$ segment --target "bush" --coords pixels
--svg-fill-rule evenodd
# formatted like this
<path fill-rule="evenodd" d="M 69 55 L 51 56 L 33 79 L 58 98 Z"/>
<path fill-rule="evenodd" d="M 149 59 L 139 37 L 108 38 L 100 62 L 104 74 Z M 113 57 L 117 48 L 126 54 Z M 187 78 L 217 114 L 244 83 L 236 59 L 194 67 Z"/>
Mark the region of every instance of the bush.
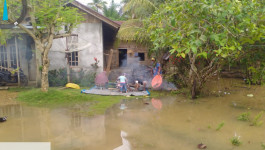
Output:
<path fill-rule="evenodd" d="M 83 69 L 80 72 L 76 73 L 70 73 L 72 74 L 71 79 L 72 82 L 78 84 L 83 87 L 90 87 L 94 85 L 95 85 L 95 81 L 96 73 L 94 72 L 90 72 L 86 73 Z"/>
<path fill-rule="evenodd" d="M 86 73 L 82 68 L 80 72 L 75 72 L 72 70 L 71 69 L 70 78 L 71 82 L 79 85 L 85 87 L 89 87 L 94 85 L 95 83 L 95 79 L 96 73 L 94 72 L 90 72 Z M 50 87 L 65 86 L 67 83 L 67 71 L 64 67 L 64 69 L 52 70 L 50 70 L 48 75 L 49 81 L 49 85 Z"/>
<path fill-rule="evenodd" d="M 66 86 L 65 85 L 67 82 L 67 73 L 66 69 L 60 69 L 58 70 L 50 70 L 48 74 L 49 84 L 50 87 L 62 86 Z"/>

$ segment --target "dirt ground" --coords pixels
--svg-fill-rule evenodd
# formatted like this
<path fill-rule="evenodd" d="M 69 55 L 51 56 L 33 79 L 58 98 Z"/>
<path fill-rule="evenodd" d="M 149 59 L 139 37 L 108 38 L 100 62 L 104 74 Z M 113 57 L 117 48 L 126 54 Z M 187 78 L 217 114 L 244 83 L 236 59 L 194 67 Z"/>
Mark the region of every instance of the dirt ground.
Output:
<path fill-rule="evenodd" d="M 16 104 L 19 102 L 15 101 L 16 95 L 17 97 L 17 92 L 10 92 L 6 90 L 0 90 L 0 106 L 5 105 Z"/>

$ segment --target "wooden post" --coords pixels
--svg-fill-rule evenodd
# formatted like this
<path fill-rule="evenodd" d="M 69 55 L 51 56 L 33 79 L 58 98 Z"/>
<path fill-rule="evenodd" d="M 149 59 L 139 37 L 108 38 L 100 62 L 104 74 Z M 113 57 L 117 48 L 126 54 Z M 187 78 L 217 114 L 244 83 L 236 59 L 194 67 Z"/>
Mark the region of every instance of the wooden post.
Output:
<path fill-rule="evenodd" d="M 110 52 L 108 59 L 107 67 L 106 71 L 107 75 L 108 76 L 110 72 L 110 70 L 112 59 L 113 53 L 113 49 L 111 49 Z"/>
<path fill-rule="evenodd" d="M 15 40 L 16 54 L 17 65 L 18 73 L 17 71 L 18 79 L 18 86 L 22 85 L 20 83 L 20 68 L 19 63 L 18 50 L 17 40 L 17 36 L 15 36 Z"/>
<path fill-rule="evenodd" d="M 70 64 L 69 59 L 69 55 L 71 55 L 71 53 L 67 53 L 67 52 L 65 54 L 66 58 L 67 68 L 67 83 L 70 83 L 70 65 L 69 62 Z M 66 37 L 66 51 L 67 51 L 69 51 L 69 48 L 68 43 L 69 39 L 71 36 L 70 37 Z"/>
<path fill-rule="evenodd" d="M 65 58 L 67 59 L 67 83 L 68 83 L 72 82 L 70 80 L 70 65 L 68 59 L 69 58 Z"/>

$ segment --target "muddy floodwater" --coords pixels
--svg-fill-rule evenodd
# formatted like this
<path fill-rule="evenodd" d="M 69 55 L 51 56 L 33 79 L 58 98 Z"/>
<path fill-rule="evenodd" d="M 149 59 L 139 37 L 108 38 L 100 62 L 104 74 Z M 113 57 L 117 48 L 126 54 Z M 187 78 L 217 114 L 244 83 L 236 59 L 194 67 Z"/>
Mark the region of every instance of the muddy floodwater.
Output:
<path fill-rule="evenodd" d="M 210 83 L 205 91 L 211 95 L 202 97 L 195 101 L 190 100 L 181 95 L 177 96 L 165 96 L 157 98 L 148 97 L 144 98 L 138 98 L 127 100 L 125 99 L 107 110 L 104 115 L 92 117 L 85 116 L 82 112 L 87 109 L 89 109 L 89 105 L 84 104 L 61 108 L 45 108 L 31 107 L 17 103 L 12 103 L 13 96 L 7 96 L 11 92 L 0 91 L 0 116 L 8 116 L 8 121 L 0 124 L 0 142 L 51 142 L 52 150 L 148 150 L 196 150 L 198 144 L 203 143 L 211 150 L 263 150 L 262 144 L 265 144 L 265 123 L 261 124 L 261 121 L 265 121 L 265 113 L 255 121 L 260 125 L 251 125 L 254 119 L 265 110 L 265 87 L 255 86 L 247 86 L 236 80 L 221 80 Z M 249 121 L 241 121 L 237 119 L 239 115 L 246 112 L 250 112 Z M 230 139 L 235 136 L 239 136 L 240 146 L 233 146 Z"/>

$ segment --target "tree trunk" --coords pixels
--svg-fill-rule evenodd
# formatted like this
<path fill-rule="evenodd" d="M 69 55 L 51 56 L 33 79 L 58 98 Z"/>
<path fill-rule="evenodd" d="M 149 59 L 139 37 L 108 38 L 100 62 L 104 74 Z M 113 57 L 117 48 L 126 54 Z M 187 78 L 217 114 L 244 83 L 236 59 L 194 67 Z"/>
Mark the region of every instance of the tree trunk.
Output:
<path fill-rule="evenodd" d="M 36 69 L 41 69 L 41 91 L 46 92 L 47 92 L 49 87 L 48 76 L 49 67 L 50 63 L 49 65 L 48 53 L 44 51 L 47 50 L 42 46 L 41 42 L 36 42 L 35 40 L 36 47 L 39 52 L 41 52 L 41 67 Z"/>
<path fill-rule="evenodd" d="M 193 77 L 192 81 L 191 85 L 192 83 L 191 88 L 191 93 L 192 99 L 195 99 L 197 95 L 196 88 L 196 80 L 194 76 Z"/>
<path fill-rule="evenodd" d="M 200 80 L 196 66 L 195 67 L 196 54 L 194 54 L 190 52 L 188 55 L 190 60 L 190 64 L 189 79 L 190 82 L 188 83 L 191 85 L 189 85 L 192 98 L 193 99 L 195 99 L 199 93 L 197 89 L 198 88 L 197 83 Z"/>
<path fill-rule="evenodd" d="M 49 66 L 49 62 L 48 55 L 43 55 L 42 58 L 42 69 L 41 84 L 41 89 L 43 92 L 47 92 L 49 87 L 48 76 Z"/>

